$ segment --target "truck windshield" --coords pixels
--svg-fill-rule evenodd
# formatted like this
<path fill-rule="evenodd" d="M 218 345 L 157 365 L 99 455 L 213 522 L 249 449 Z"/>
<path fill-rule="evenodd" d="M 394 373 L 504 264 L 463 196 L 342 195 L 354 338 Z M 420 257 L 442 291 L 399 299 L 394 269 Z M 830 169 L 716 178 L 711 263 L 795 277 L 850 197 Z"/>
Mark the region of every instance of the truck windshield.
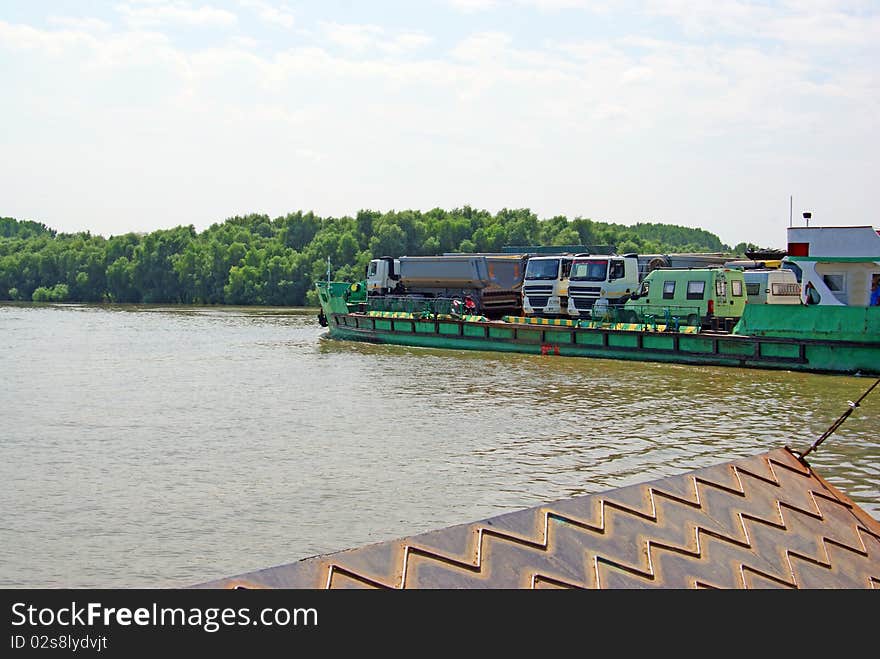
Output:
<path fill-rule="evenodd" d="M 605 281 L 607 277 L 608 265 L 608 260 L 591 260 L 589 261 L 574 261 L 572 267 L 570 278 L 573 281 Z"/>
<path fill-rule="evenodd" d="M 527 265 L 525 275 L 525 279 L 530 280 L 553 280 L 557 279 L 559 270 L 559 259 L 550 259 L 534 260 L 530 259 Z"/>

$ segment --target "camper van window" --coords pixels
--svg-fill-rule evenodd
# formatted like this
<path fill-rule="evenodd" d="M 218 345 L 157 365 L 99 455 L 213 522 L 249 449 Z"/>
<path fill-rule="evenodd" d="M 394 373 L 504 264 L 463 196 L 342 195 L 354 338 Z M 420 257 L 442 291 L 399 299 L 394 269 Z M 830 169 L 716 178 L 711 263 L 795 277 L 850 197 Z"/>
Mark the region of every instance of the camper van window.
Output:
<path fill-rule="evenodd" d="M 726 280 L 723 279 L 719 279 L 715 281 L 716 295 L 721 298 L 725 298 L 727 295 L 727 291 Z"/>
<path fill-rule="evenodd" d="M 771 286 L 772 295 L 777 296 L 800 296 L 800 288 L 798 284 L 792 283 L 773 283 Z"/>
<path fill-rule="evenodd" d="M 700 299 L 704 299 L 705 281 L 689 281 L 687 285 L 687 293 L 686 298 L 690 300 Z"/>
<path fill-rule="evenodd" d="M 664 281 L 663 292 L 663 299 L 674 299 L 675 281 Z"/>
<path fill-rule="evenodd" d="M 760 290 L 761 286 L 759 282 L 747 282 L 746 284 L 747 296 L 756 296 L 760 294 Z"/>
<path fill-rule="evenodd" d="M 742 282 L 738 280 L 732 280 L 731 283 L 731 292 L 732 296 L 737 297 L 742 297 L 743 293 Z"/>

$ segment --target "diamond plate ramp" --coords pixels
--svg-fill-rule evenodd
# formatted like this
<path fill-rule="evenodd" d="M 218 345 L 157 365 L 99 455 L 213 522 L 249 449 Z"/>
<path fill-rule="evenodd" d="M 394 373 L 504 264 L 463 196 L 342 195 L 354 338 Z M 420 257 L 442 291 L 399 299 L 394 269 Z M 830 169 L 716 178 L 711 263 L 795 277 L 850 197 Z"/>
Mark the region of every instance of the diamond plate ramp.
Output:
<path fill-rule="evenodd" d="M 200 584 L 196 588 L 600 588 L 825 588 L 870 589 L 880 587 L 880 523 L 823 479 L 786 447 L 759 455 L 639 485 L 559 501 L 471 523 L 325 555 Z"/>

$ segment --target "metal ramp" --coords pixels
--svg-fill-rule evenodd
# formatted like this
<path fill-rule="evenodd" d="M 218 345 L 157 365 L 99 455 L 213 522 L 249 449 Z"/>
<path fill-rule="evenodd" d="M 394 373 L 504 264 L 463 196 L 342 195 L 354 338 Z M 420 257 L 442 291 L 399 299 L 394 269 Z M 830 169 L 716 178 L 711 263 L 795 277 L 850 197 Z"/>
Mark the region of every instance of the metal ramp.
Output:
<path fill-rule="evenodd" d="M 727 588 L 871 589 L 880 587 L 880 523 L 814 472 L 810 466 L 787 447 L 759 455 L 639 485 L 559 501 L 475 522 L 325 555 L 200 584 L 194 588 L 339 588 L 430 589 L 489 588 L 500 589 L 563 588 L 610 589 L 661 588 Z"/>

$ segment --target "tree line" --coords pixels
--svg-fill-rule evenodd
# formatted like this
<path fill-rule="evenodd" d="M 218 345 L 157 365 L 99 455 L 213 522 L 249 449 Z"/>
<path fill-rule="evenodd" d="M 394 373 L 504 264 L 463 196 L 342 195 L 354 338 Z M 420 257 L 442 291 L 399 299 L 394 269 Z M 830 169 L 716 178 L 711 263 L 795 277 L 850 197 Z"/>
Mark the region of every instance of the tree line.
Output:
<path fill-rule="evenodd" d="M 301 211 L 274 218 L 259 214 L 231 217 L 198 233 L 192 225 L 142 234 L 130 233 L 106 238 L 89 232 L 60 233 L 37 221 L 0 218 L 0 300 L 74 302 L 220 304 L 289 306 L 318 305 L 313 282 L 327 277 L 328 261 L 333 280 L 360 280 L 370 259 L 380 256 L 435 255 L 450 252 L 500 252 L 504 246 L 613 245 L 619 253 L 726 252 L 740 254 L 753 246 L 742 243 L 731 249 L 706 230 L 664 224 L 640 223 L 630 226 L 559 216 L 541 220 L 528 209 L 503 209 L 494 214 L 467 206 L 450 210 L 359 211 L 355 217 L 324 217 Z"/>

